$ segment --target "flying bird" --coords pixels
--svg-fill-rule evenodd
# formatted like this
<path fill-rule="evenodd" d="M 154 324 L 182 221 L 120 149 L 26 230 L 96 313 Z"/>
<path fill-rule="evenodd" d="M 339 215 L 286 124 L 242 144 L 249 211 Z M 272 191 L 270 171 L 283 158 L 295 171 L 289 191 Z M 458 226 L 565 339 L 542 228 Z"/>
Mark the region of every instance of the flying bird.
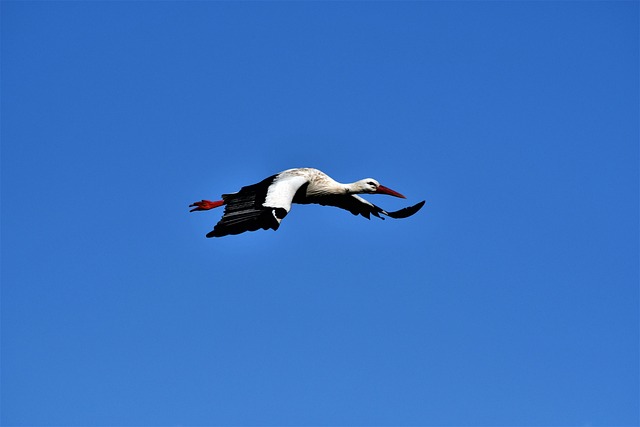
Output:
<path fill-rule="evenodd" d="M 292 203 L 303 204 L 317 204 L 342 208 L 354 214 L 370 219 L 370 215 L 383 219 L 382 215 L 394 218 L 406 218 L 418 212 L 426 201 L 390 213 L 362 198 L 356 194 L 383 194 L 404 198 L 405 196 L 378 183 L 375 179 L 367 178 L 348 184 L 339 183 L 319 170 L 311 168 L 289 169 L 269 177 L 256 184 L 243 187 L 237 193 L 222 194 L 222 200 L 215 201 L 203 200 L 191 204 L 191 212 L 208 210 L 225 205 L 224 216 L 205 237 L 219 237 L 238 234 L 248 231 L 255 231 L 259 229 L 278 229 L 281 222 L 290 211 Z"/>

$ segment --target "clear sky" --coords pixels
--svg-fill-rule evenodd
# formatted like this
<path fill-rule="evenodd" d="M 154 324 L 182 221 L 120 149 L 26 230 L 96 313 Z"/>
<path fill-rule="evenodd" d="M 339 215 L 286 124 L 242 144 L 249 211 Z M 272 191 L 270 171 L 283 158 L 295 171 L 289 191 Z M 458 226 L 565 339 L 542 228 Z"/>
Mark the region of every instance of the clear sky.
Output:
<path fill-rule="evenodd" d="M 639 3 L 635 1 L 449 2 L 343 2 L 1 1 L 2 270 L 1 423 L 6 426 L 299 425 L 631 426 L 639 424 L 638 285 Z M 407 220 L 367 220 L 330 207 L 296 205 L 277 232 L 266 231 L 206 240 L 222 210 L 188 213 L 189 203 L 233 191 L 287 168 L 317 167 L 343 183 L 371 176 L 409 198 L 366 197 L 390 211 L 426 199 L 424 209 Z"/>

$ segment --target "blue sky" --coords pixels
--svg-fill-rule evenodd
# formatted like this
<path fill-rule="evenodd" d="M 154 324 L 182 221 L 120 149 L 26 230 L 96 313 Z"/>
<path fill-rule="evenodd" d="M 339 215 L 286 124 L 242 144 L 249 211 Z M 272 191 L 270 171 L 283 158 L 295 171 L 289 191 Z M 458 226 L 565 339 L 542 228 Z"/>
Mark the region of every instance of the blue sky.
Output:
<path fill-rule="evenodd" d="M 639 424 L 638 159 L 639 126 L 638 1 L 565 2 L 6 2 L 1 7 L 2 173 L 2 273 L 1 424 L 6 425 L 446 425 L 629 426 Z M 316 166 L 343 183 L 370 176 L 407 196 L 407 201 L 378 195 L 367 197 L 387 210 L 427 200 L 422 212 L 406 220 L 369 221 L 329 207 L 295 206 L 279 230 L 206 240 L 222 211 L 188 213 L 190 202 L 234 191 L 283 169 Z"/>

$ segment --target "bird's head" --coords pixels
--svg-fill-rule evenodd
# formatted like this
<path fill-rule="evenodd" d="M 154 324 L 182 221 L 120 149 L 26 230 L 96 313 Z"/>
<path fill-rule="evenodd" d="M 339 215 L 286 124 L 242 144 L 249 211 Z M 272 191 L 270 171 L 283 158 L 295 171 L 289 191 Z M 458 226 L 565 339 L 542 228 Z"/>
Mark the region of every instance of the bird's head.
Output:
<path fill-rule="evenodd" d="M 353 186 L 355 191 L 354 193 L 384 194 L 385 194 L 401 198 L 407 198 L 399 193 L 384 186 L 379 184 L 377 180 L 371 178 L 367 178 L 356 182 Z"/>

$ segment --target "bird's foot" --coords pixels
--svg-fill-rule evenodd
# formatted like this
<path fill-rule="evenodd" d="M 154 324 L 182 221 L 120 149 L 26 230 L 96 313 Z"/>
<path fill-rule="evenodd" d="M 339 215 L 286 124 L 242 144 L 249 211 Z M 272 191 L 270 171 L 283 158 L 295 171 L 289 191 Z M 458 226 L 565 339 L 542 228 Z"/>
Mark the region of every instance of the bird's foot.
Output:
<path fill-rule="evenodd" d="M 202 200 L 194 203 L 189 206 L 194 208 L 190 210 L 190 212 L 208 210 L 219 207 L 225 204 L 223 200 L 216 201 Z"/>

